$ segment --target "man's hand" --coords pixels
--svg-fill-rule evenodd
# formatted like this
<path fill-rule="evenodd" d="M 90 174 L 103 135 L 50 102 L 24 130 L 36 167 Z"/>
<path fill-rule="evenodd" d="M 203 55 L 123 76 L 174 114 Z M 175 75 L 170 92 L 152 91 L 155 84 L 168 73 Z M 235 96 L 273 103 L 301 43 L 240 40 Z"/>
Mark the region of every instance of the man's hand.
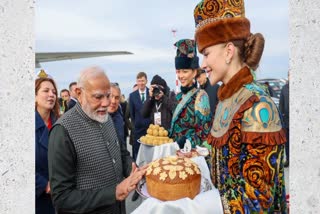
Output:
<path fill-rule="evenodd" d="M 146 172 L 148 165 L 142 166 L 144 167 L 138 168 L 136 167 L 135 163 L 132 163 L 132 170 L 129 177 L 125 179 L 119 184 L 117 185 L 116 190 L 116 200 L 117 200 L 121 201 L 125 199 L 132 190 L 136 189 L 136 187 L 138 183 L 142 178 Z"/>

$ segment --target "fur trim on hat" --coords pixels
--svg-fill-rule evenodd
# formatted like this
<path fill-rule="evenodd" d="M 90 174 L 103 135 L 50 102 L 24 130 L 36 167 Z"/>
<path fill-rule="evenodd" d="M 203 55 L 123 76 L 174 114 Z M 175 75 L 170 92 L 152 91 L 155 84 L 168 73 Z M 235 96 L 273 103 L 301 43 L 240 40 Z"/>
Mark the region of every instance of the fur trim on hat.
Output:
<path fill-rule="evenodd" d="M 207 47 L 218 44 L 234 40 L 245 39 L 250 35 L 250 21 L 246 18 L 236 17 L 231 18 L 227 18 L 212 22 L 205 25 L 196 30 L 195 38 L 198 45 L 198 49 L 200 53 Z"/>
<path fill-rule="evenodd" d="M 199 59 L 197 56 L 192 58 L 184 57 L 175 57 L 175 68 L 178 69 L 195 69 L 199 68 Z"/>

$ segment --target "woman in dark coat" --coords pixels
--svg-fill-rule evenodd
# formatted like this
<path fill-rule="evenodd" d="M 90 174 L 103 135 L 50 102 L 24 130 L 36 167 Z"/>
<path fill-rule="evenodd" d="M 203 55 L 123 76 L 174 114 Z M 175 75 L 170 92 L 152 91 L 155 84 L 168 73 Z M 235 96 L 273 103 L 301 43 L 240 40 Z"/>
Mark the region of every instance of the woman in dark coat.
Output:
<path fill-rule="evenodd" d="M 57 89 L 54 80 L 50 78 L 38 78 L 35 82 L 35 138 L 36 136 L 35 144 L 36 176 L 35 180 L 36 188 L 36 214 L 54 214 L 55 212 L 52 204 L 50 192 L 50 188 L 48 176 L 48 161 L 47 157 L 48 147 L 48 139 L 49 131 L 59 115 L 59 105 L 57 97 Z"/>

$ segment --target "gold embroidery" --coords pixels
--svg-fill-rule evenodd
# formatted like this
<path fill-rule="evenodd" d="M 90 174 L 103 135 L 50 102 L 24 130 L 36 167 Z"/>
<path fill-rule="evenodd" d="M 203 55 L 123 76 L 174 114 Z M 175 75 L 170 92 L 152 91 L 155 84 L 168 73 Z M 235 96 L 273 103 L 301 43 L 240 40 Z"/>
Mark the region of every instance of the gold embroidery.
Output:
<path fill-rule="evenodd" d="M 249 132 L 275 132 L 280 131 L 282 127 L 277 108 L 273 101 L 272 101 L 270 97 L 262 96 L 260 98 L 260 102 L 255 105 L 249 109 L 244 113 L 244 116 L 241 124 L 242 126 L 242 131 Z"/>
<path fill-rule="evenodd" d="M 219 102 L 215 115 L 211 131 L 211 135 L 215 137 L 220 137 L 224 135 L 228 130 L 231 122 L 235 114 L 246 100 L 254 94 L 250 91 L 243 87 L 237 92 L 232 96 L 229 98 Z"/>

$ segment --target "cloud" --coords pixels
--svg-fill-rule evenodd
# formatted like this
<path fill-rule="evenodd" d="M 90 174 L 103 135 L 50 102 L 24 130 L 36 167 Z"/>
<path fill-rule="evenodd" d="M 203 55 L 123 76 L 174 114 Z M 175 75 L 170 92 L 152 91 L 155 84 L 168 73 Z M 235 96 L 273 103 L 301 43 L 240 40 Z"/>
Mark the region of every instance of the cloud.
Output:
<path fill-rule="evenodd" d="M 51 40 L 65 41 L 66 40 L 97 40 L 125 40 L 131 38 L 130 31 L 120 31 L 116 25 L 108 24 L 107 28 L 106 26 L 88 17 L 73 13 L 69 13 L 66 11 L 57 11 L 53 9 L 43 9 L 39 11 L 38 17 L 42 17 L 36 20 L 36 37 L 40 39 Z"/>
<path fill-rule="evenodd" d="M 157 73 L 164 76 L 171 87 L 175 87 L 174 59 L 176 50 L 172 45 L 178 40 L 184 38 L 193 38 L 195 29 L 193 15 L 193 9 L 199 1 L 189 0 L 174 1 L 170 0 L 152 1 L 141 0 L 137 1 L 93 0 L 88 1 L 82 0 L 75 1 L 55 0 L 42 0 L 36 3 L 36 51 L 112 51 L 119 50 L 132 51 L 134 55 L 113 56 L 47 63 L 43 63 L 44 68 L 53 73 L 61 87 L 65 86 L 76 78 L 80 70 L 90 65 L 98 65 L 104 68 L 112 80 L 119 82 L 125 94 L 130 92 L 137 72 L 146 71 L 151 81 L 152 76 Z M 246 16 L 251 20 L 251 29 L 252 33 L 261 32 L 266 39 L 265 48 L 258 75 L 263 76 L 275 75 L 273 77 L 286 76 L 288 61 L 288 18 L 288 1 L 271 0 L 267 1 L 257 0 L 246 0 Z M 177 29 L 176 38 L 171 31 L 172 28 Z"/>

